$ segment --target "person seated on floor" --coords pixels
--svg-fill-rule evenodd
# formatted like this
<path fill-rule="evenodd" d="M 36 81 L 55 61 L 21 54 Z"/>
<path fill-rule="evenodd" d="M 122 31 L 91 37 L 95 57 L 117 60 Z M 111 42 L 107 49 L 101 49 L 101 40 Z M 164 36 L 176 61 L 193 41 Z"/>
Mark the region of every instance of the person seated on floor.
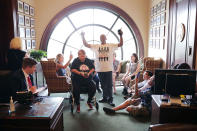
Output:
<path fill-rule="evenodd" d="M 77 111 L 79 114 L 80 110 L 80 91 L 87 90 L 88 92 L 88 97 L 87 104 L 89 108 L 89 109 L 93 109 L 92 104 L 91 106 L 91 101 L 96 92 L 96 88 L 95 84 L 92 79 L 92 74 L 95 70 L 95 66 L 94 65 L 90 59 L 86 58 L 86 52 L 82 49 L 78 51 L 78 57 L 74 59 L 74 61 L 72 63 L 71 70 L 72 74 L 71 77 L 72 81 L 73 89 L 74 100 L 77 106 Z M 85 86 L 85 89 L 84 88 Z"/>
<path fill-rule="evenodd" d="M 103 109 L 105 113 L 114 114 L 116 111 L 121 110 L 126 108 L 127 111 L 133 116 L 148 116 L 151 112 L 151 99 L 152 101 L 151 94 L 152 96 L 151 89 L 153 88 L 154 84 L 154 76 L 153 76 L 148 80 L 147 84 L 148 84 L 150 88 L 147 88 L 147 89 L 143 91 L 139 91 L 138 88 L 138 78 L 135 79 L 136 83 L 135 84 L 136 93 L 135 91 L 136 96 L 140 96 L 141 97 L 131 98 L 131 97 L 118 106 L 113 108 L 109 108 L 105 107 Z"/>
<path fill-rule="evenodd" d="M 122 84 L 123 82 L 124 88 L 122 94 L 126 95 L 127 93 L 126 94 L 127 90 L 128 86 L 129 88 L 129 84 L 132 79 L 136 74 L 140 68 L 140 64 L 138 62 L 138 57 L 136 53 L 133 53 L 131 57 L 131 58 L 130 62 L 129 67 L 126 73 L 123 77 L 122 80 Z"/>
<path fill-rule="evenodd" d="M 120 63 L 117 59 L 116 61 L 116 53 L 113 53 L 113 71 L 112 75 L 113 81 L 113 93 L 116 94 L 116 92 L 115 81 L 119 74 L 120 67 Z"/>
<path fill-rule="evenodd" d="M 102 93 L 102 92 L 99 86 L 100 80 L 97 72 L 95 70 L 93 73 L 93 81 L 95 82 L 97 91 L 99 92 L 97 93 Z M 93 59 L 92 61 L 95 66 L 95 63 Z"/>
<path fill-rule="evenodd" d="M 63 64 L 64 60 L 64 56 L 62 54 L 58 54 L 56 57 L 55 61 L 56 63 L 56 71 L 58 76 L 66 76 L 68 84 L 69 83 L 71 83 L 71 79 L 69 74 L 70 72 L 69 65 L 73 57 L 73 56 L 71 53 L 69 59 L 65 65 Z"/>
<path fill-rule="evenodd" d="M 147 89 L 147 88 L 151 88 L 150 87 L 148 83 L 148 81 L 153 74 L 151 74 L 153 73 L 147 70 L 143 73 L 143 81 L 139 83 L 138 84 L 139 91 L 143 91 Z M 131 96 L 132 96 L 132 95 L 135 91 L 135 85 L 131 86 L 133 87 L 128 88 L 127 93 L 129 94 L 124 97 L 127 98 Z"/>
<path fill-rule="evenodd" d="M 37 89 L 36 85 L 35 87 L 33 82 L 33 78 L 32 74 L 36 71 L 36 66 L 37 62 L 34 59 L 30 58 L 24 58 L 22 64 L 22 68 L 16 71 L 15 70 L 11 76 L 9 86 L 11 91 L 11 95 L 14 99 L 16 96 L 16 92 L 23 91 L 32 91 L 30 92 L 35 93 Z"/>

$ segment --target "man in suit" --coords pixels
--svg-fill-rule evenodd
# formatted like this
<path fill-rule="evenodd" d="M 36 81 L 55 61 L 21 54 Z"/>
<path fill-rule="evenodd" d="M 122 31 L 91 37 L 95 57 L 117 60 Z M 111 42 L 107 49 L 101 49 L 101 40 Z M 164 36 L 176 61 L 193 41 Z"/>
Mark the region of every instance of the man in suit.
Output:
<path fill-rule="evenodd" d="M 13 73 L 11 76 L 9 84 L 10 90 L 11 96 L 13 96 L 13 99 L 16 95 L 16 92 L 21 91 L 32 91 L 30 92 L 34 93 L 36 92 L 36 88 L 37 88 L 33 83 L 33 79 L 32 75 L 35 71 L 36 70 L 36 66 L 37 62 L 34 59 L 30 58 L 24 58 L 23 61 L 22 65 L 22 69 L 19 70 L 14 72 Z"/>

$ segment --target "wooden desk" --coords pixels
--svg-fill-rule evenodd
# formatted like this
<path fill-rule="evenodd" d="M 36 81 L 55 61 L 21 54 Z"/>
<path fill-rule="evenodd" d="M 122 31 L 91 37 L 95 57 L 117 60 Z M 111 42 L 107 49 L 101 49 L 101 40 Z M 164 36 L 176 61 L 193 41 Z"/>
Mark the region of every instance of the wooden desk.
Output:
<path fill-rule="evenodd" d="M 15 112 L 10 114 L 9 111 L 9 107 L 1 106 L 0 109 L 0 130 L 7 131 L 11 130 L 14 131 L 24 131 L 22 130 L 31 131 L 63 131 L 63 98 L 59 97 L 41 97 L 44 99 L 40 102 L 38 102 L 31 105 L 31 107 L 22 105 L 17 103 L 15 106 L 16 111 Z"/>
<path fill-rule="evenodd" d="M 188 106 L 188 107 L 179 106 L 163 105 L 161 99 L 161 95 L 152 95 L 152 109 L 151 124 L 155 124 L 172 123 L 197 123 L 197 107 Z"/>

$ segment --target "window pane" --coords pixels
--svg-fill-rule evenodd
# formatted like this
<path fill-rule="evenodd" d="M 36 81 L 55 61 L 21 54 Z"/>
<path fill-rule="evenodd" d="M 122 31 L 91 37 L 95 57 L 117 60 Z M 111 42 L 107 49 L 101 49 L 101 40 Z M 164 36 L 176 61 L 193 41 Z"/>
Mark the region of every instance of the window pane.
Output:
<path fill-rule="evenodd" d="M 69 16 L 69 17 L 73 23 L 76 27 L 77 28 L 83 25 L 89 24 L 93 24 L 93 9 L 85 9 L 83 10 L 82 10 L 75 12 L 70 15 Z"/>
<path fill-rule="evenodd" d="M 107 36 L 107 43 L 119 43 L 117 37 L 116 39 L 115 35 L 110 32 L 109 33 Z M 119 36 L 118 35 L 118 37 L 119 37 Z"/>
<path fill-rule="evenodd" d="M 74 29 L 70 23 L 67 18 L 64 18 L 55 28 L 51 36 L 51 38 L 52 38 L 64 43 L 66 39 L 69 35 Z"/>
<path fill-rule="evenodd" d="M 100 36 L 101 34 L 105 34 L 105 36 L 108 32 L 108 30 L 102 27 L 98 26 L 94 26 L 93 28 L 94 30 L 94 34 L 93 39 L 99 41 L 100 41 Z"/>
<path fill-rule="evenodd" d="M 56 41 L 50 39 L 48 44 L 47 53 L 47 57 L 50 58 L 56 58 L 56 56 L 58 53 L 62 53 L 63 44 L 60 43 Z"/>
<path fill-rule="evenodd" d="M 109 28 L 111 27 L 115 20 L 116 20 L 117 16 L 112 13 L 105 10 L 98 9 L 94 9 L 94 24 L 98 24 L 103 25 Z"/>
<path fill-rule="evenodd" d="M 85 27 L 75 32 L 69 39 L 67 43 L 67 45 L 71 46 L 75 48 L 80 49 L 81 48 L 83 44 L 82 39 L 80 34 L 83 30 L 85 33 L 85 39 L 88 41 L 93 39 L 93 27 L 91 26 L 87 26 L 89 27 Z"/>
<path fill-rule="evenodd" d="M 78 56 L 77 52 L 78 54 L 78 50 L 70 47 L 68 46 L 66 46 L 64 52 L 64 63 L 66 63 L 69 59 L 70 53 L 72 53 L 73 57 L 73 61 L 75 57 L 76 58 Z"/>
<path fill-rule="evenodd" d="M 130 57 L 132 53 L 136 53 L 136 49 L 135 42 L 132 38 L 132 40 L 130 40 L 124 43 L 123 46 L 123 60 L 130 60 Z"/>
<path fill-rule="evenodd" d="M 118 19 L 118 20 L 112 29 L 112 31 L 114 31 L 119 37 L 118 33 L 118 29 L 122 29 L 123 33 L 123 40 L 126 41 L 132 38 L 133 38 L 133 36 L 130 30 L 126 24 L 120 19 Z"/>
<path fill-rule="evenodd" d="M 118 50 L 115 51 L 116 55 L 116 59 L 120 61 L 122 56 L 121 51 L 122 53 L 121 48 L 120 46 L 118 49 Z"/>

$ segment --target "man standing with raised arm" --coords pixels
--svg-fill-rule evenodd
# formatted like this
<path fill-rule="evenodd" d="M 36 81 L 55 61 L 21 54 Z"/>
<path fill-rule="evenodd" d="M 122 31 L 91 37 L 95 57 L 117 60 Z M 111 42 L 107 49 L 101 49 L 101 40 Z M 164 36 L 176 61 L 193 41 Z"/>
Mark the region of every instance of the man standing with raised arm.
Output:
<path fill-rule="evenodd" d="M 100 38 L 101 44 L 88 44 L 84 37 L 85 33 L 83 31 L 81 34 L 84 46 L 85 46 L 91 49 L 95 52 L 96 57 L 95 62 L 96 62 L 95 67 L 95 68 L 98 73 L 101 83 L 101 87 L 103 90 L 103 98 L 100 100 L 98 101 L 101 103 L 108 103 L 112 106 L 115 106 L 114 102 L 113 104 L 112 89 L 112 79 L 113 61 L 113 54 L 115 50 L 123 45 L 123 40 L 122 36 L 123 32 L 120 30 L 118 30 L 118 34 L 120 35 L 120 40 L 119 44 L 107 44 L 106 41 L 106 37 L 104 34 L 100 35 Z"/>

